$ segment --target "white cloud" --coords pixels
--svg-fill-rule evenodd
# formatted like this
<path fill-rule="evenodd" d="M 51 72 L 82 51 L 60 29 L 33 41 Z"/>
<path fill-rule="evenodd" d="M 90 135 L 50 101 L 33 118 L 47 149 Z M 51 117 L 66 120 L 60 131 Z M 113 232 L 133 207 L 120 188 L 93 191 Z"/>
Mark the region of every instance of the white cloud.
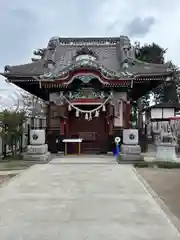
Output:
<path fill-rule="evenodd" d="M 178 53 L 180 50 L 180 34 L 179 30 L 180 18 L 179 11 L 180 13 L 180 1 L 176 0 L 167 1 L 161 0 L 125 0 L 121 1 L 115 0 L 107 0 L 102 6 L 98 15 L 104 17 L 101 19 L 101 23 L 104 27 L 106 24 L 108 34 L 111 35 L 117 36 L 121 34 L 124 34 L 123 30 L 135 19 L 145 19 L 150 18 L 155 19 L 154 24 L 151 25 L 148 32 L 143 36 L 139 36 L 138 31 L 140 29 L 137 29 L 137 35 L 135 34 L 135 30 L 134 28 L 133 37 L 132 41 L 138 40 L 143 43 L 148 43 L 155 42 L 164 48 L 168 48 L 167 57 L 168 60 L 172 60 L 176 64 L 180 66 L 180 57 Z"/>

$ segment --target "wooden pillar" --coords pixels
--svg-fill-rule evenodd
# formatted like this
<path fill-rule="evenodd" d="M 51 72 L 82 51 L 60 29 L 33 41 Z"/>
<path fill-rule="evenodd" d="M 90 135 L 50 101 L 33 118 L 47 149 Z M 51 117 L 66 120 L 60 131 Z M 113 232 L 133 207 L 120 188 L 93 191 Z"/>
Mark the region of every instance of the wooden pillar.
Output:
<path fill-rule="evenodd" d="M 123 122 L 124 128 L 129 128 L 133 127 L 131 125 L 131 113 L 132 107 L 130 102 L 128 102 L 124 101 L 123 104 Z"/>
<path fill-rule="evenodd" d="M 114 123 L 113 125 L 114 121 L 114 105 L 113 107 L 110 103 L 108 106 L 108 116 L 107 120 L 108 126 L 108 135 L 111 135 L 109 136 L 113 135 L 113 127 Z"/>
<path fill-rule="evenodd" d="M 50 127 L 50 117 L 51 105 L 53 104 L 49 103 L 47 106 L 47 112 L 46 119 L 47 133 L 49 129 Z"/>
<path fill-rule="evenodd" d="M 65 120 L 62 118 L 60 118 L 60 135 L 63 136 L 65 135 Z"/>
<path fill-rule="evenodd" d="M 132 107 L 130 102 L 125 103 L 127 104 L 126 110 L 127 120 L 126 118 L 127 128 L 131 128 L 132 127 L 131 124 L 131 113 Z"/>
<path fill-rule="evenodd" d="M 123 117 L 123 128 L 127 128 L 127 105 L 125 101 L 123 101 L 123 107 L 122 111 Z"/>
<path fill-rule="evenodd" d="M 69 121 L 70 123 L 69 119 L 69 115 L 70 115 L 68 112 L 67 117 L 68 115 L 67 119 L 65 119 L 64 123 L 65 131 L 65 135 L 68 139 L 70 133 L 69 132 Z"/>

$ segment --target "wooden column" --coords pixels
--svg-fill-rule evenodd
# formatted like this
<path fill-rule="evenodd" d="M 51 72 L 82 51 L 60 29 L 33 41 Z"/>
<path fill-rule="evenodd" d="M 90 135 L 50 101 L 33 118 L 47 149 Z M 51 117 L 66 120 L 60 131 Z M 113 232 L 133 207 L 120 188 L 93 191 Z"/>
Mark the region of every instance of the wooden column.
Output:
<path fill-rule="evenodd" d="M 64 136 L 65 134 L 65 120 L 62 118 L 60 118 L 60 135 Z"/>
<path fill-rule="evenodd" d="M 131 113 L 132 107 L 130 102 L 125 103 L 127 104 L 126 110 L 127 118 L 126 122 L 127 120 L 127 128 L 131 128 L 132 127 L 131 124 Z"/>
<path fill-rule="evenodd" d="M 124 101 L 123 104 L 123 120 L 124 128 L 129 128 L 133 127 L 131 125 L 131 109 L 132 107 L 130 102 L 128 102 Z"/>
<path fill-rule="evenodd" d="M 114 119 L 114 105 L 113 107 L 110 103 L 108 106 L 108 120 L 107 118 L 108 122 L 108 135 L 113 135 L 113 131 Z"/>
<path fill-rule="evenodd" d="M 46 118 L 46 127 L 47 125 L 46 129 L 48 133 L 50 126 L 50 115 L 51 105 L 53 104 L 49 103 L 47 106 L 47 111 L 46 115 L 47 113 Z"/>
<path fill-rule="evenodd" d="M 67 118 L 64 123 L 65 123 L 65 135 L 68 139 L 69 135 L 69 115 L 68 106 L 66 106 Z"/>

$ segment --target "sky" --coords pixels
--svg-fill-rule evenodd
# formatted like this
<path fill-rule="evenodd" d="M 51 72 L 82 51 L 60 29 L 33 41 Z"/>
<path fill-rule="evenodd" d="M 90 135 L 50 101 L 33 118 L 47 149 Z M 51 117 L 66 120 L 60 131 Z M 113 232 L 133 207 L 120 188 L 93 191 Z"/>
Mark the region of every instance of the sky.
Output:
<path fill-rule="evenodd" d="M 154 42 L 167 49 L 166 59 L 171 60 L 176 64 L 180 66 L 180 33 L 179 29 L 180 19 L 180 0 L 174 0 L 169 1 L 161 0 L 50 0 L 8 0 L 0 0 L 0 27 L 1 31 L 0 46 L 0 72 L 4 71 L 4 66 L 22 64 L 30 62 L 33 55 L 33 51 L 39 48 L 46 47 L 49 40 L 52 36 L 67 37 L 92 36 L 104 36 L 117 37 L 121 35 L 126 35 L 130 38 L 132 43 L 139 40 L 141 44 Z M 5 82 L 3 77 L 0 77 L 0 89 L 7 89 L 6 93 L 11 92 L 13 87 Z"/>

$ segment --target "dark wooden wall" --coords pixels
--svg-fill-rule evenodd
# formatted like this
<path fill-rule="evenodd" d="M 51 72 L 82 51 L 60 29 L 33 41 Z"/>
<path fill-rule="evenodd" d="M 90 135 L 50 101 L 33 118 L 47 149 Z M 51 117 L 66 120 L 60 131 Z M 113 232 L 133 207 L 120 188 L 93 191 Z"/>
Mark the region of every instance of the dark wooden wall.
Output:
<path fill-rule="evenodd" d="M 47 139 L 49 150 L 50 152 L 55 153 L 59 151 L 64 151 L 64 145 L 62 142 L 64 135 L 61 135 L 60 124 L 61 126 L 60 122 L 65 116 L 66 115 L 66 111 L 65 106 L 59 106 L 52 103 L 50 103 L 48 108 L 47 119 L 48 117 L 47 135 Z"/>

